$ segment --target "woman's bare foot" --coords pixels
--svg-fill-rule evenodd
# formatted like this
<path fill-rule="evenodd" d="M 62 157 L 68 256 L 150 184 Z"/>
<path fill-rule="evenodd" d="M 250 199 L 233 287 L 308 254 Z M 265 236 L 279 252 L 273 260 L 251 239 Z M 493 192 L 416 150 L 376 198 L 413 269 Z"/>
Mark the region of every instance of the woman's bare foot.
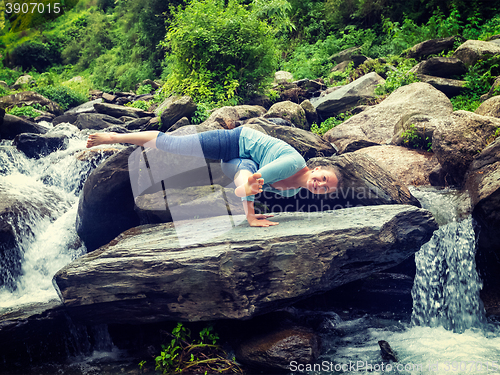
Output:
<path fill-rule="evenodd" d="M 247 182 L 239 186 L 235 190 L 235 195 L 239 197 L 243 197 L 257 194 L 262 191 L 262 186 L 264 183 L 264 179 L 262 179 L 260 173 L 255 173 L 249 177 Z"/>
<path fill-rule="evenodd" d="M 111 132 L 109 133 L 97 133 L 89 135 L 86 147 L 88 148 L 102 144 L 109 144 L 114 143 L 113 138 L 113 136 L 117 133 Z"/>

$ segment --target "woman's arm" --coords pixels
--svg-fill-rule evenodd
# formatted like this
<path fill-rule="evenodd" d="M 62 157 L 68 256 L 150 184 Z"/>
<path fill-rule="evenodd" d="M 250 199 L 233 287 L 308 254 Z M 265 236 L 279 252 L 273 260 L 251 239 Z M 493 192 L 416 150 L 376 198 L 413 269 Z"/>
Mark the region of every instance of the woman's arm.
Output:
<path fill-rule="evenodd" d="M 272 215 L 255 214 L 254 205 L 254 201 L 243 201 L 243 205 L 247 220 L 250 226 L 255 227 L 266 227 L 280 224 L 277 222 L 273 222 L 266 219 L 274 216 Z"/>

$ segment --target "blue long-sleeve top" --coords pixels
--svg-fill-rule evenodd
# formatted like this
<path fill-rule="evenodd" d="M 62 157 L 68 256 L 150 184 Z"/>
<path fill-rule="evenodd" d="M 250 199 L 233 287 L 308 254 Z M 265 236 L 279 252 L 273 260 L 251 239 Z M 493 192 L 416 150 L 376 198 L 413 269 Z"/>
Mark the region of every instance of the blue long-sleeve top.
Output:
<path fill-rule="evenodd" d="M 296 195 L 300 190 L 300 188 L 296 189 L 281 190 L 273 188 L 271 184 L 285 179 L 295 174 L 306 166 L 305 159 L 299 154 L 297 150 L 285 142 L 276 138 L 272 137 L 250 128 L 244 126 L 239 139 L 239 152 L 241 158 L 250 159 L 255 162 L 258 166 L 257 172 L 261 173 L 264 183 L 262 190 L 269 191 L 288 197 Z M 242 200 L 254 201 L 254 195 L 243 197 Z"/>

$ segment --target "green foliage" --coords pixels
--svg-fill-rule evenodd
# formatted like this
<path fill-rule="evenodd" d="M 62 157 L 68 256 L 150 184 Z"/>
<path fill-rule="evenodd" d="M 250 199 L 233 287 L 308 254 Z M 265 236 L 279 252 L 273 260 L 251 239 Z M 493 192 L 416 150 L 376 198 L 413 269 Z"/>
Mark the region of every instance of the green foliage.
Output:
<path fill-rule="evenodd" d="M 273 104 L 279 101 L 280 99 L 280 95 L 278 91 L 271 89 L 269 91 L 268 89 L 267 95 L 269 99 Z"/>
<path fill-rule="evenodd" d="M 10 63 L 16 66 L 20 66 L 25 70 L 35 69 L 39 72 L 44 71 L 52 65 L 59 62 L 58 53 L 53 47 L 55 47 L 47 43 L 43 43 L 32 41 L 21 45 L 14 49 L 10 55 Z"/>
<path fill-rule="evenodd" d="M 460 110 L 464 110 L 468 111 L 473 112 L 480 106 L 482 102 L 478 99 L 474 99 L 475 95 L 459 95 L 454 97 L 450 98 L 450 100 L 453 106 L 453 110 L 455 111 Z"/>
<path fill-rule="evenodd" d="M 43 107 L 36 103 L 35 104 L 31 106 L 14 107 L 6 113 L 16 116 L 25 116 L 29 117 L 34 118 L 38 117 L 40 114 L 40 112 L 36 111 L 36 109 L 41 110 L 45 110 L 47 109 Z"/>
<path fill-rule="evenodd" d="M 432 141 L 429 137 L 425 137 L 425 129 L 424 134 L 420 134 L 416 128 L 415 124 L 411 124 L 409 128 L 405 130 L 402 134 L 403 144 L 408 147 L 416 149 L 420 149 L 428 151 L 432 151 Z"/>
<path fill-rule="evenodd" d="M 260 17 L 270 9 L 265 8 L 266 1 L 255 1 L 249 6 L 243 6 L 235 0 L 228 0 L 226 7 L 223 1 L 198 0 L 190 2 L 185 9 L 178 8 L 168 32 L 165 45 L 172 49 L 173 65 L 164 88 L 167 93 L 176 92 L 194 97 L 195 101 L 220 103 L 229 102 L 236 105 L 239 101 L 236 96 L 242 97 L 260 88 L 262 84 L 270 79 L 276 68 L 276 48 L 273 37 L 277 31 L 275 24 L 264 22 Z"/>
<path fill-rule="evenodd" d="M 466 89 L 463 94 L 450 99 L 453 105 L 454 110 L 465 110 L 473 112 L 481 105 L 481 96 L 489 91 L 495 79 L 500 73 L 500 56 L 491 56 L 478 61 L 474 66 L 470 67 L 468 73 L 463 77 L 466 82 Z"/>
<path fill-rule="evenodd" d="M 232 361 L 226 359 L 227 355 L 217 344 L 218 336 L 213 330 L 212 325 L 205 328 L 199 333 L 200 341 L 191 340 L 191 331 L 179 323 L 173 330 L 171 335 L 171 342 L 167 345 L 162 345 L 162 351 L 155 359 L 156 366 L 155 370 L 160 371 L 164 374 L 181 372 L 185 371 L 189 373 L 220 373 L 228 371 L 236 373 L 242 373 L 240 368 Z"/>
<path fill-rule="evenodd" d="M 409 71 L 414 66 L 416 62 L 411 59 L 400 59 L 399 64 L 394 70 L 390 70 L 387 74 L 387 77 L 384 84 L 378 86 L 375 90 L 375 95 L 386 95 L 391 93 L 400 87 L 416 82 L 418 82 L 418 80 L 415 73 Z"/>
<path fill-rule="evenodd" d="M 126 103 L 125 106 L 142 109 L 142 110 L 146 111 L 149 109 L 150 105 L 150 103 L 146 101 L 141 100 L 137 100 L 133 102 Z"/>
<path fill-rule="evenodd" d="M 321 136 L 323 135 L 329 130 L 342 123 L 351 117 L 352 117 L 352 113 L 350 112 L 345 112 L 347 113 L 342 113 L 336 116 L 335 116 L 328 118 L 324 121 L 318 126 L 316 123 L 312 124 L 310 131 Z"/>
<path fill-rule="evenodd" d="M 0 84 L 0 97 L 3 96 L 9 95 L 10 91 L 2 86 Z"/>
<path fill-rule="evenodd" d="M 35 91 L 47 98 L 59 104 L 63 110 L 67 110 L 68 108 L 75 107 L 84 103 L 87 101 L 87 97 L 65 86 L 50 86 L 40 87 L 36 88 Z"/>
<path fill-rule="evenodd" d="M 207 103 L 202 102 L 197 104 L 197 108 L 191 118 L 191 122 L 194 124 L 199 124 L 206 120 L 210 115 L 211 112 L 214 108 L 213 104 Z"/>
<path fill-rule="evenodd" d="M 292 73 L 295 78 L 300 79 L 306 78 L 313 79 L 320 77 L 327 77 L 332 67 L 337 64 L 330 58 L 335 54 L 350 47 L 361 46 L 360 54 L 370 55 L 370 50 L 374 42 L 377 37 L 374 31 L 370 29 L 366 30 L 359 29 L 355 26 L 348 26 L 337 34 L 330 35 L 323 40 L 318 41 L 314 44 L 309 44 L 305 43 L 297 46 L 289 58 L 281 63 L 281 68 Z"/>
<path fill-rule="evenodd" d="M 151 85 L 149 84 L 145 85 L 141 85 L 138 89 L 136 93 L 138 95 L 148 94 L 154 91 Z"/>
<path fill-rule="evenodd" d="M 14 84 L 19 77 L 24 74 L 21 72 L 17 71 L 7 68 L 0 68 L 0 80 L 5 81 L 9 86 Z"/>

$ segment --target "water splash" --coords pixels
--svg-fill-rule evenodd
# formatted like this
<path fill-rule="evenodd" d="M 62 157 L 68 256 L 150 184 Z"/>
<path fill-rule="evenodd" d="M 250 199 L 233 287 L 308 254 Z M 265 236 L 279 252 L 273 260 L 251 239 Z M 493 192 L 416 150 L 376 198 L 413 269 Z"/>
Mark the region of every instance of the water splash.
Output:
<path fill-rule="evenodd" d="M 452 222 L 441 227 L 416 255 L 417 273 L 412 291 L 413 303 L 412 323 L 416 325 L 434 327 L 442 326 L 446 329 L 456 332 L 464 332 L 467 328 L 480 327 L 485 323 L 485 312 L 479 295 L 482 285 L 476 270 L 475 255 L 476 244 L 473 223 L 473 219 L 470 217 L 459 222 Z"/>
<path fill-rule="evenodd" d="M 63 133 L 69 137 L 67 148 L 53 153 L 41 159 L 30 159 L 10 145 L 11 142 L 5 141 L 0 142 L 0 195 L 9 205 L 10 213 L 4 213 L 3 221 L 12 231 L 16 244 L 2 245 L 8 250 L 0 255 L 1 270 L 0 295 L 0 311 L 33 302 L 46 302 L 59 298 L 52 285 L 52 277 L 60 269 L 87 251 L 81 243 L 74 227 L 76 219 L 79 196 L 88 175 L 104 160 L 113 153 L 98 148 L 90 151 L 85 148 L 85 136 L 73 125 L 63 124 L 54 128 L 52 132 Z"/>

